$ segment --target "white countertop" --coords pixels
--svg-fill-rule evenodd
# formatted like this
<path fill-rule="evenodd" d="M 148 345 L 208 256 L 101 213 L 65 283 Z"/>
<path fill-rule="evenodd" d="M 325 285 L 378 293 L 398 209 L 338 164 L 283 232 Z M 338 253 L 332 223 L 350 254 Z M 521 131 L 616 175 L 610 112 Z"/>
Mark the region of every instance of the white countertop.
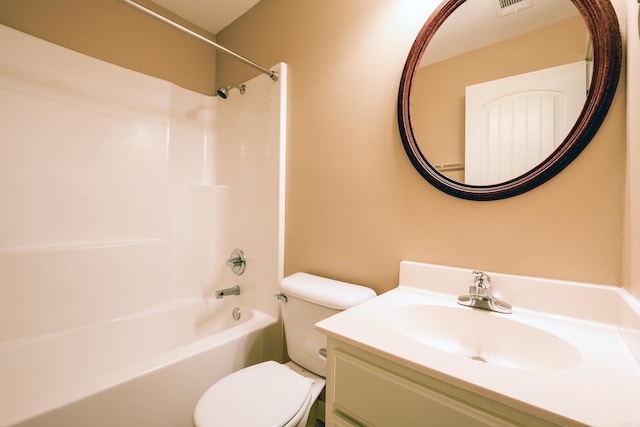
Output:
<path fill-rule="evenodd" d="M 619 318 L 624 317 L 632 332 L 637 334 L 636 328 L 640 321 L 638 307 L 628 307 L 629 298 L 616 297 L 622 292 L 619 288 L 488 273 L 493 281 L 495 291 L 514 306 L 513 314 L 499 314 L 481 310 L 486 315 L 500 317 L 548 332 L 576 349 L 580 356 L 570 366 L 555 369 L 517 368 L 481 362 L 434 348 L 400 332 L 396 323 L 398 307 L 414 305 L 442 306 L 463 310 L 478 310 L 456 304 L 457 296 L 465 294 L 472 281 L 470 270 L 415 263 L 403 262 L 398 288 L 320 322 L 316 326 L 321 332 L 410 368 L 529 412 L 536 407 L 557 420 L 564 418 L 595 426 L 609 426 L 640 425 L 640 366 L 620 333 Z M 532 346 L 529 351 L 543 355 L 546 349 Z M 524 293 L 534 288 L 539 292 L 528 300 Z M 529 344 L 525 341 L 511 343 L 523 349 Z M 481 334 L 500 334 L 500 331 L 480 330 Z M 539 296 L 541 288 L 547 293 L 546 299 Z M 440 292 L 453 288 L 456 293 Z M 561 314 L 565 305 L 568 315 Z M 534 309 L 542 305 L 546 311 Z M 523 309 L 518 303 L 531 306 Z"/>

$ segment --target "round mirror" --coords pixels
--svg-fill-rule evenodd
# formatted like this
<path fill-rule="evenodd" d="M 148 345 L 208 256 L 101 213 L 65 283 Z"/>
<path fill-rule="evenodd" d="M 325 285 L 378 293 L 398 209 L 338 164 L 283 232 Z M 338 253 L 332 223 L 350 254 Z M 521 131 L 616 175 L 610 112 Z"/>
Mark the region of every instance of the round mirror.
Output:
<path fill-rule="evenodd" d="M 545 182 L 561 171 L 584 149 L 602 123 L 612 101 L 620 73 L 622 49 L 617 18 L 609 0 L 449 0 L 442 3 L 423 26 L 410 51 L 401 79 L 398 101 L 398 119 L 403 145 L 413 165 L 426 180 L 448 194 L 471 200 L 496 200 L 520 194 Z"/>

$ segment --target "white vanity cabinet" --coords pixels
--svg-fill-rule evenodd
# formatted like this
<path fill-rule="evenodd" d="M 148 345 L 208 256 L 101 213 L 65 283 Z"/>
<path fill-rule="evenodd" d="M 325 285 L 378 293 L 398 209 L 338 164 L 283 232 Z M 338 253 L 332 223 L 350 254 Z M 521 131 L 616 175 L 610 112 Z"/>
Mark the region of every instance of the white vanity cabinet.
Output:
<path fill-rule="evenodd" d="M 491 273 L 492 280 L 514 305 L 513 313 L 507 314 L 466 307 L 457 303 L 459 294 L 449 292 L 472 275 L 472 270 L 402 261 L 398 287 L 316 323 L 316 329 L 327 337 L 328 355 L 326 417 L 328 426 L 378 426 L 382 427 L 445 426 L 607 426 L 640 425 L 640 358 L 630 350 L 639 347 L 631 336 L 640 330 L 640 305 L 622 291 L 610 287 Z"/>
<path fill-rule="evenodd" d="M 363 426 L 397 427 L 428 426 L 546 426 L 558 425 L 534 415 L 494 401 L 481 395 L 434 378 L 333 338 L 328 338 L 327 402 L 326 425 L 334 427 Z"/>

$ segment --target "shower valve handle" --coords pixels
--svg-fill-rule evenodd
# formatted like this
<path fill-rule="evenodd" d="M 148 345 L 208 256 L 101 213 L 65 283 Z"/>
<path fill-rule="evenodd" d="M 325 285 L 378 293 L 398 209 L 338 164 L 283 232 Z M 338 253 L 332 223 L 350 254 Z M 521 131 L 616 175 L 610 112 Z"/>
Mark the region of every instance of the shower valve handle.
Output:
<path fill-rule="evenodd" d="M 234 249 L 230 257 L 231 258 L 226 261 L 226 265 L 230 267 L 234 274 L 239 275 L 243 274 L 246 268 L 246 259 L 242 250 L 240 249 Z"/>

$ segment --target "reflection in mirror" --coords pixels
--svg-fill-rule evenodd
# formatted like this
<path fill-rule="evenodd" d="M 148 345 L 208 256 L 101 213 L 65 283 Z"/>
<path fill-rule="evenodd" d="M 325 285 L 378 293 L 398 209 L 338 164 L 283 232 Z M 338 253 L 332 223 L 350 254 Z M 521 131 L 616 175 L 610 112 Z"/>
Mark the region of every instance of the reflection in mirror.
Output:
<path fill-rule="evenodd" d="M 582 17 L 570 0 L 550 0 L 522 1 L 500 9 L 499 1 L 471 0 L 461 5 L 439 28 L 424 53 L 414 77 L 410 101 L 413 129 L 418 146 L 431 164 L 446 177 L 465 184 L 488 185 L 506 181 L 526 172 L 544 160 L 562 141 L 575 122 L 584 104 L 590 73 L 588 69 L 591 59 L 589 33 Z"/>
<path fill-rule="evenodd" d="M 609 0 L 445 0 L 429 18 L 419 33 L 409 53 L 401 78 L 398 99 L 398 121 L 404 149 L 416 170 L 435 187 L 454 196 L 472 200 L 495 200 L 518 195 L 542 184 L 560 172 L 582 151 L 597 131 L 606 115 L 616 90 L 621 67 L 622 47 L 617 17 Z"/>

